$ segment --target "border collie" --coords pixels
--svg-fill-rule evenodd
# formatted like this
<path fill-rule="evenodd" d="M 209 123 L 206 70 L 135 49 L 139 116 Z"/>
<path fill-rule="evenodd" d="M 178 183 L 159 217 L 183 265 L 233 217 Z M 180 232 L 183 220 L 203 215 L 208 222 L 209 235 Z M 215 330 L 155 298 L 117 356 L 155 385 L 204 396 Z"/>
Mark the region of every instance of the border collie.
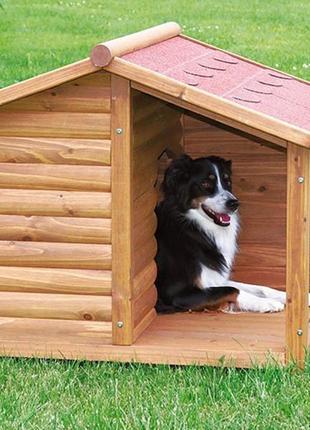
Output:
<path fill-rule="evenodd" d="M 156 285 L 158 292 L 157 311 L 166 313 L 193 310 L 212 310 L 224 308 L 230 311 L 271 312 L 283 311 L 286 300 L 286 293 L 267 287 L 246 284 L 230 281 L 230 274 L 237 248 L 237 237 L 239 225 L 238 209 L 239 201 L 232 192 L 231 173 L 231 162 L 215 156 L 194 159 L 184 155 L 172 162 L 166 171 L 162 186 L 164 198 L 157 206 L 158 227 L 156 233 L 158 248 L 156 259 L 158 270 Z"/>

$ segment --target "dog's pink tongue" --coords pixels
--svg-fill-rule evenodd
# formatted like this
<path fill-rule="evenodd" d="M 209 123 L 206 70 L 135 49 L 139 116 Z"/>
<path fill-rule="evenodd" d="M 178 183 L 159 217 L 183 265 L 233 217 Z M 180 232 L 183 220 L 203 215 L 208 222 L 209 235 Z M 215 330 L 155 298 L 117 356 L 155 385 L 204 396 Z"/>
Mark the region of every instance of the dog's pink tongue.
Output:
<path fill-rule="evenodd" d="M 224 223 L 229 223 L 230 221 L 230 216 L 228 214 L 222 213 L 216 213 L 216 217 L 219 222 Z"/>

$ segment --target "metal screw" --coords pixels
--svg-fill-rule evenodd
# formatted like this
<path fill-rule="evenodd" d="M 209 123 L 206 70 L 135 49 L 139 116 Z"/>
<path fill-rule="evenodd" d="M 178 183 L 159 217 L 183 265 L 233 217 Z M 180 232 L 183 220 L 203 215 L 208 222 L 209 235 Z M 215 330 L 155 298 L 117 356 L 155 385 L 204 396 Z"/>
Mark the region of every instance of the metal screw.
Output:
<path fill-rule="evenodd" d="M 303 330 L 302 329 L 298 329 L 297 331 L 297 335 L 300 336 L 304 335 L 303 334 Z"/>
<path fill-rule="evenodd" d="M 304 182 L 304 178 L 305 177 L 302 176 L 298 177 L 298 183 L 300 183 L 300 184 Z"/>
<path fill-rule="evenodd" d="M 116 130 L 116 134 L 122 134 L 123 130 L 122 128 L 117 128 Z"/>
<path fill-rule="evenodd" d="M 118 321 L 117 323 L 117 327 L 120 328 L 122 328 L 124 325 L 123 321 Z"/>

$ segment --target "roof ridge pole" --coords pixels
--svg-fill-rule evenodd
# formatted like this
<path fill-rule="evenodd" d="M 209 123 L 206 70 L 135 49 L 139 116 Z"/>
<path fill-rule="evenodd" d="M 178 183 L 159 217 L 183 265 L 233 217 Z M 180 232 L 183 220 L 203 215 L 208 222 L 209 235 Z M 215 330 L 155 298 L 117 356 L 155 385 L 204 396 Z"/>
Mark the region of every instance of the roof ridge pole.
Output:
<path fill-rule="evenodd" d="M 102 43 L 96 45 L 92 50 L 90 54 L 91 61 L 95 66 L 104 67 L 110 63 L 114 57 L 118 56 L 118 57 L 152 45 L 179 35 L 181 32 L 181 26 L 175 22 L 168 22 L 135 33 Z"/>

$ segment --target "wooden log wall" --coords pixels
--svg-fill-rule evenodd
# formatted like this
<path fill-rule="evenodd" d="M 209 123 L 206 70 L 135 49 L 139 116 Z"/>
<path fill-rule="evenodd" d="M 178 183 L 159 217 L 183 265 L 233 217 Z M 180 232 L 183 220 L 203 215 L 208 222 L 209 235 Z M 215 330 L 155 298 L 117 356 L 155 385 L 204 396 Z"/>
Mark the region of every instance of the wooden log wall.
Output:
<path fill-rule="evenodd" d="M 284 148 L 276 148 L 257 138 L 252 138 L 245 134 L 237 134 L 228 128 L 194 115 L 184 115 L 184 147 L 186 152 L 195 158 L 210 155 L 217 155 L 233 161 L 233 191 L 240 198 L 241 204 L 240 212 L 241 220 L 241 226 L 239 242 L 239 252 L 233 269 L 233 279 L 243 282 L 270 286 L 280 289 L 285 289 L 286 260 L 286 153 Z"/>
<path fill-rule="evenodd" d="M 182 112 L 167 103 L 134 90 L 132 99 L 133 107 L 133 225 L 132 230 L 133 252 L 132 271 L 133 281 L 132 285 L 133 291 L 132 301 L 133 321 L 134 328 L 133 333 L 134 340 L 138 337 L 155 317 L 154 305 L 157 299 L 157 293 L 154 283 L 156 276 L 156 265 L 154 260 L 157 250 L 157 246 L 154 234 L 156 230 L 157 222 L 154 210 L 158 197 L 158 193 L 156 187 L 160 164 L 159 159 L 165 150 L 176 153 L 181 152 L 183 134 L 181 120 Z"/>
<path fill-rule="evenodd" d="M 111 262 L 112 258 L 111 241 L 111 142 L 110 138 L 111 100 L 110 74 L 100 71 L 10 103 L 0 107 L 0 317 L 64 320 L 82 320 L 103 322 L 105 329 L 104 343 L 111 343 Z"/>

